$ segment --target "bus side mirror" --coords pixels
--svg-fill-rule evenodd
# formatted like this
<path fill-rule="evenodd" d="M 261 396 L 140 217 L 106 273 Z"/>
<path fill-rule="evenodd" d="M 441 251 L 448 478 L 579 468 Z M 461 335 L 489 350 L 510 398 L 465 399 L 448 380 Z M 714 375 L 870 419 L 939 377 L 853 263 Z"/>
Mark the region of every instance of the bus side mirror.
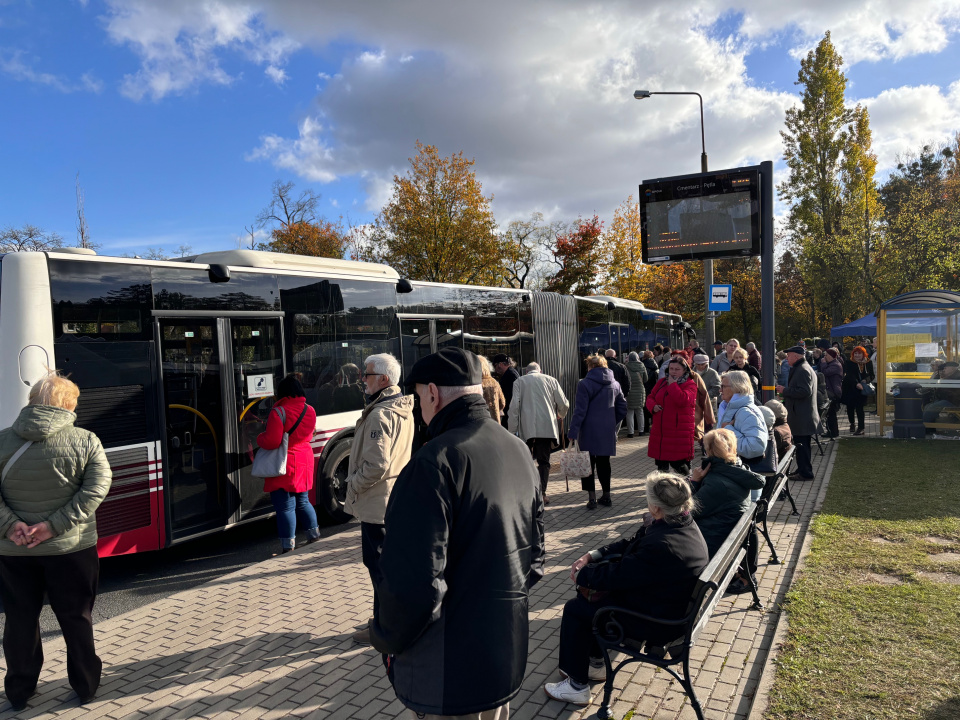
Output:
<path fill-rule="evenodd" d="M 221 264 L 210 264 L 208 271 L 208 276 L 211 283 L 220 283 L 229 282 L 231 278 L 229 267 Z"/>

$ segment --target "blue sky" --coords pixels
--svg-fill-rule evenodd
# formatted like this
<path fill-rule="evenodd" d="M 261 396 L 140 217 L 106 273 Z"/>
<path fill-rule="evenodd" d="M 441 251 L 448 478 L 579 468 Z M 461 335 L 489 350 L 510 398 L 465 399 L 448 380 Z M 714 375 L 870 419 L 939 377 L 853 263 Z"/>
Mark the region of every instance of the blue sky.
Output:
<path fill-rule="evenodd" d="M 693 172 L 699 165 L 699 117 L 693 99 L 632 100 L 633 89 L 699 90 L 705 97 L 707 148 L 712 169 L 779 159 L 783 112 L 795 101 L 799 59 L 829 29 L 848 66 L 848 98 L 870 109 L 880 167 L 890 169 L 898 153 L 950 138 L 960 127 L 960 2 L 914 2 L 906 19 L 901 2 L 819 2 L 783 13 L 762 2 L 704 2 L 687 11 L 670 2 L 490 2 L 470 9 L 434 2 L 344 4 L 301 0 L 193 2 L 189 0 L 67 0 L 59 2 L 0 2 L 0 133 L 0 227 L 35 224 L 75 244 L 75 175 L 79 172 L 91 234 L 104 253 L 119 254 L 189 245 L 196 251 L 231 248 L 267 201 L 277 178 L 320 193 L 322 214 L 354 223 L 369 223 L 388 196 L 393 174 L 405 172 L 417 140 L 472 157 L 500 224 L 540 211 L 549 219 L 568 220 L 597 213 L 606 221 L 643 178 Z"/>

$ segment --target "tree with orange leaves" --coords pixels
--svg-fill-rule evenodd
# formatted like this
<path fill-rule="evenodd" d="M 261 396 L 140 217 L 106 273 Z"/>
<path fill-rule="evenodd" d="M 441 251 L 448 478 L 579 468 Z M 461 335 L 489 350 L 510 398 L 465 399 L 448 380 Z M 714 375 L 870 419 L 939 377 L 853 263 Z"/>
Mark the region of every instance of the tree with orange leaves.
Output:
<path fill-rule="evenodd" d="M 498 285 L 504 278 L 504 259 L 507 255 L 502 238 L 496 232 L 496 225 L 490 206 L 492 197 L 485 197 L 473 170 L 474 161 L 464 158 L 462 152 L 442 158 L 436 147 L 417 142 L 417 155 L 410 159 L 411 167 L 405 176 L 395 176 L 392 198 L 381 210 L 372 227 L 357 243 L 357 258 L 389 264 L 405 277 L 417 280 L 466 284 Z"/>
<path fill-rule="evenodd" d="M 558 267 L 557 271 L 545 284 L 544 290 L 560 293 L 588 295 L 596 292 L 602 282 L 600 274 L 603 263 L 603 247 L 602 243 L 603 223 L 595 214 L 591 220 L 579 219 L 567 232 L 557 235 L 555 245 L 552 249 L 553 261 Z"/>
<path fill-rule="evenodd" d="M 303 221 L 281 226 L 273 229 L 271 234 L 272 240 L 266 247 L 275 252 L 333 258 L 343 258 L 351 237 L 344 230 L 340 221 L 336 223 L 321 219 L 318 223 Z"/>

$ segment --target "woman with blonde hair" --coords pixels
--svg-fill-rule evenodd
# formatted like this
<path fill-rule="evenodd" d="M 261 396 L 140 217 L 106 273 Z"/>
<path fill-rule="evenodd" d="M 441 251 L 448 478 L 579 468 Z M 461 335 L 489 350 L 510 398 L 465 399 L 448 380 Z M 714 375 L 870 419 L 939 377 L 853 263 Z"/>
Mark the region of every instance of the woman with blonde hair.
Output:
<path fill-rule="evenodd" d="M 482 355 L 478 355 L 480 361 L 482 373 L 482 386 L 483 396 L 486 403 L 492 419 L 500 422 L 503 411 L 506 405 L 506 400 L 499 383 L 492 373 L 492 366 L 489 359 Z"/>
<path fill-rule="evenodd" d="M 79 390 L 74 383 L 52 371 L 31 387 L 29 401 L 11 427 L 0 431 L 0 465 L 2 472 L 0 503 L 0 593 L 5 613 L 3 641 L 7 670 L 4 682 L 7 698 L 14 710 L 22 710 L 35 692 L 43 661 L 39 620 L 45 592 L 62 630 L 67 649 L 67 678 L 83 704 L 93 699 L 99 686 L 103 664 L 95 652 L 92 617 L 99 573 L 95 512 L 109 491 L 113 475 L 100 441 L 92 432 L 74 427 Z"/>
<path fill-rule="evenodd" d="M 731 430 L 722 428 L 707 433 L 704 438 L 705 459 L 702 466 L 693 470 L 692 481 L 696 489 L 694 495 L 696 502 L 693 515 L 706 542 L 710 556 L 714 555 L 728 535 L 750 505 L 750 491 L 762 489 L 766 479 L 744 467 L 738 456 L 737 438 Z"/>

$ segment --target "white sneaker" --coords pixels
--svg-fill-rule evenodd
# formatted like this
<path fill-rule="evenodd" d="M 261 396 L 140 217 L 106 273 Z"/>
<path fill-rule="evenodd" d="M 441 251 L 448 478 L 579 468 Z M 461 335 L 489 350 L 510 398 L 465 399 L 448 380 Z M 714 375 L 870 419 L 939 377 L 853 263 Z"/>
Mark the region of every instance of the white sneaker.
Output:
<path fill-rule="evenodd" d="M 588 670 L 588 680 L 598 682 L 604 682 L 606 679 L 606 669 L 605 665 L 595 666 L 591 664 Z M 564 678 L 569 678 L 568 674 L 561 668 L 558 668 L 559 674 Z"/>
<path fill-rule="evenodd" d="M 560 701 L 582 706 L 586 706 L 590 704 L 592 700 L 592 696 L 589 686 L 579 690 L 575 689 L 571 686 L 569 678 L 566 678 L 556 683 L 545 683 L 544 688 L 547 695 L 552 698 Z"/>

